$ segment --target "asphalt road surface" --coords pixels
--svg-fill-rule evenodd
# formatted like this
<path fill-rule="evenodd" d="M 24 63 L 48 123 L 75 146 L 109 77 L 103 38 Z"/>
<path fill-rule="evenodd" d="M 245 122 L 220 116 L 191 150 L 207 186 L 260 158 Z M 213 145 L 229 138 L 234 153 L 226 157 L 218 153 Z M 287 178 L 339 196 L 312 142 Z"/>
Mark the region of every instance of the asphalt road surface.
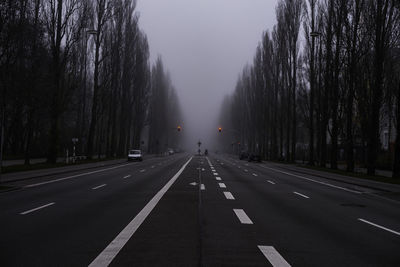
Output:
<path fill-rule="evenodd" d="M 271 163 L 250 163 L 223 155 L 195 156 L 182 153 L 172 156 L 94 169 L 18 182 L 19 190 L 0 193 L 0 266 L 277 266 L 400 266 L 400 202 L 372 189 L 308 174 L 296 172 Z"/>

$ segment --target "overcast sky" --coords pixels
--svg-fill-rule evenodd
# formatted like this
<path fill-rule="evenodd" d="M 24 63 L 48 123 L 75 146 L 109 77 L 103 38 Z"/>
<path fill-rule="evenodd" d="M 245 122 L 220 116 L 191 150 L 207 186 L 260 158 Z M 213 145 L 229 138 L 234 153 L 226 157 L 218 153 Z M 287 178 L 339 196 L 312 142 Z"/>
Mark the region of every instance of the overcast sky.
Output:
<path fill-rule="evenodd" d="M 137 10 L 140 14 L 140 26 L 148 36 L 152 63 L 157 56 L 161 54 L 165 67 L 169 70 L 173 83 L 176 87 L 184 114 L 183 130 L 189 138 L 189 143 L 195 147 L 195 143 L 200 137 L 204 144 L 203 148 L 211 145 L 210 137 L 217 135 L 217 130 L 219 110 L 223 97 L 233 91 L 238 75 L 246 63 L 251 63 L 256 48 L 261 39 L 262 33 L 267 30 L 272 31 L 273 26 L 276 22 L 275 15 L 275 7 L 278 0 L 138 0 Z"/>

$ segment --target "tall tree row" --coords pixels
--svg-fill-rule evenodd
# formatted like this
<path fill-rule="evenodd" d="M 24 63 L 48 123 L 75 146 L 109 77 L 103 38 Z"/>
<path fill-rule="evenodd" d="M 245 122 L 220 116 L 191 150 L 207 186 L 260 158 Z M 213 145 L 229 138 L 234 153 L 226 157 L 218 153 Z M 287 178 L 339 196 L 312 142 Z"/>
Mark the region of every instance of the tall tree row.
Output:
<path fill-rule="evenodd" d="M 374 174 L 377 167 L 387 167 L 391 164 L 394 171 L 393 176 L 400 177 L 400 140 L 398 132 L 399 119 L 400 21 L 399 2 L 394 0 L 280 0 L 276 9 L 277 22 L 271 34 L 265 32 L 256 50 L 253 63 L 245 67 L 239 78 L 230 102 L 231 109 L 224 107 L 223 118 L 230 109 L 234 115 L 231 124 L 242 143 L 242 149 L 260 153 L 265 159 L 290 161 L 303 160 L 312 165 L 316 163 L 322 166 L 337 169 L 340 162 L 346 163 L 347 171 L 354 171 L 356 163 L 366 167 L 369 174 Z"/>
<path fill-rule="evenodd" d="M 77 138 L 76 153 L 80 155 L 95 156 L 124 156 L 129 148 L 139 148 L 145 143 L 144 128 L 149 125 L 149 109 L 154 100 L 151 69 L 149 59 L 149 48 L 146 34 L 139 28 L 139 17 L 135 10 L 137 1 L 127 0 L 19 0 L 17 1 L 0 1 L 0 142 L 3 153 L 7 158 L 16 158 L 25 157 L 25 162 L 29 165 L 31 157 L 47 157 L 48 162 L 55 163 L 59 157 L 64 157 L 67 149 L 72 154 L 72 138 Z M 173 101 L 178 102 L 176 94 L 172 96 L 171 89 L 165 97 L 171 97 Z M 167 85 L 172 88 L 171 81 Z"/>

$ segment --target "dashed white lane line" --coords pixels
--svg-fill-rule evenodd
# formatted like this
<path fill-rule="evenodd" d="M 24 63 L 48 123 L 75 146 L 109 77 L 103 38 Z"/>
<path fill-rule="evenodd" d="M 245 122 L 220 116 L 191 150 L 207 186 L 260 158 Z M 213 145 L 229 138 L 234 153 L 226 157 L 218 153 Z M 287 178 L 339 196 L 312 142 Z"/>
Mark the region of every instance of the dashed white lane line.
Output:
<path fill-rule="evenodd" d="M 242 224 L 253 224 L 253 222 L 251 220 L 244 211 L 243 209 L 233 209 L 234 212 Z"/>
<path fill-rule="evenodd" d="M 146 171 L 147 170 L 143 169 L 139 171 L 142 173 Z"/>
<path fill-rule="evenodd" d="M 123 179 L 127 179 L 127 178 L 131 177 L 131 175 L 127 175 L 123 177 Z"/>
<path fill-rule="evenodd" d="M 220 175 L 218 173 L 215 172 L 213 173 L 215 176 Z"/>
<path fill-rule="evenodd" d="M 218 181 L 221 181 L 221 177 L 216 177 L 217 182 Z"/>
<path fill-rule="evenodd" d="M 293 193 L 302 197 L 305 198 L 309 199 L 310 197 L 307 196 L 303 194 L 299 193 L 295 191 Z"/>
<path fill-rule="evenodd" d="M 152 169 L 156 167 L 154 165 L 150 167 L 152 168 Z"/>
<path fill-rule="evenodd" d="M 309 178 L 282 171 L 272 168 L 264 166 L 261 167 L 272 170 L 276 172 L 277 172 L 295 177 L 313 182 L 324 185 L 334 188 L 357 194 L 362 194 L 362 192 L 357 191 L 349 189 L 331 184 L 319 181 Z"/>
<path fill-rule="evenodd" d="M 248 172 L 248 170 L 246 169 L 243 170 L 246 172 Z"/>
<path fill-rule="evenodd" d="M 53 183 L 74 178 L 86 175 L 88 175 L 114 169 L 124 167 L 128 165 L 130 165 L 130 163 L 128 164 L 126 164 L 113 167 L 99 170 L 85 173 L 83 173 L 71 176 L 61 178 L 49 181 L 32 184 L 24 186 L 25 188 L 41 186 L 42 185 Z"/>
<path fill-rule="evenodd" d="M 231 200 L 235 200 L 235 199 L 231 192 L 223 192 L 226 198 L 226 199 Z"/>
<path fill-rule="evenodd" d="M 256 177 L 259 176 L 255 173 L 251 174 Z"/>
<path fill-rule="evenodd" d="M 400 232 L 398 232 L 394 230 L 388 228 L 380 225 L 378 224 L 376 224 L 361 218 L 358 218 L 359 221 L 363 222 L 376 227 L 381 229 L 392 233 L 400 236 Z"/>
<path fill-rule="evenodd" d="M 25 215 L 41 209 L 48 207 L 55 204 L 55 202 L 51 202 L 51 203 L 46 204 L 38 207 L 36 208 L 31 209 L 20 213 L 20 215 Z"/>
<path fill-rule="evenodd" d="M 92 190 L 96 190 L 105 186 L 107 185 L 105 184 L 103 184 L 92 188 Z"/>
<path fill-rule="evenodd" d="M 271 184 L 275 185 L 275 182 L 274 182 L 270 180 L 266 181 Z"/>
<path fill-rule="evenodd" d="M 108 266 L 137 230 L 143 222 L 148 216 L 161 199 L 163 196 L 178 178 L 192 159 L 192 156 L 182 167 L 165 185 L 146 205 L 135 217 L 118 235 L 91 263 L 88 267 L 103 266 Z"/>
<path fill-rule="evenodd" d="M 291 266 L 279 253 L 273 246 L 258 246 L 258 247 L 261 251 L 263 254 L 272 265 L 272 266 L 277 267 L 289 267 Z"/>
<path fill-rule="evenodd" d="M 201 184 L 201 190 L 205 190 L 205 185 L 203 184 Z"/>
<path fill-rule="evenodd" d="M 220 188 L 226 188 L 226 185 L 223 183 L 218 183 Z"/>

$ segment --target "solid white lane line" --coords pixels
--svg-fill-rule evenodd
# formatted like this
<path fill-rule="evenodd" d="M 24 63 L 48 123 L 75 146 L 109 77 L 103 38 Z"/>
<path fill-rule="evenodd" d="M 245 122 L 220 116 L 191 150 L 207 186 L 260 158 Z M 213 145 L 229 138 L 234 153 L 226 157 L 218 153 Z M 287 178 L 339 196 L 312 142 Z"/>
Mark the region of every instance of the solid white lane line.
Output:
<path fill-rule="evenodd" d="M 271 181 L 272 180 L 268 180 L 269 183 L 275 185 L 275 182 Z"/>
<path fill-rule="evenodd" d="M 125 179 L 131 177 L 131 175 L 126 175 L 128 176 L 124 176 L 123 179 Z"/>
<path fill-rule="evenodd" d="M 221 177 L 216 177 L 217 182 L 218 181 L 221 181 L 222 180 Z"/>
<path fill-rule="evenodd" d="M 135 217 L 118 235 L 92 262 L 88 267 L 103 266 L 108 266 L 141 225 L 171 186 L 178 178 L 192 159 L 192 156 L 181 168 L 165 185 L 146 205 Z"/>
<path fill-rule="evenodd" d="M 361 218 L 358 218 L 358 220 L 368 224 L 387 231 L 400 236 L 400 232 L 395 231 L 386 227 L 376 224 Z"/>
<path fill-rule="evenodd" d="M 244 211 L 243 209 L 233 209 L 233 210 L 238 218 L 242 224 L 253 224 L 253 222 L 251 220 Z"/>
<path fill-rule="evenodd" d="M 31 209 L 20 213 L 20 215 L 25 215 L 30 213 L 44 208 L 55 204 L 55 202 L 51 202 L 51 203 L 46 204 L 38 207 L 36 208 Z"/>
<path fill-rule="evenodd" d="M 106 186 L 106 184 L 103 184 L 92 188 L 92 190 L 96 190 L 102 187 Z"/>
<path fill-rule="evenodd" d="M 259 176 L 255 173 L 251 174 L 256 177 Z"/>
<path fill-rule="evenodd" d="M 302 197 L 305 198 L 309 199 L 309 197 L 305 195 L 294 191 L 293 193 Z"/>
<path fill-rule="evenodd" d="M 289 267 L 291 266 L 276 250 L 273 246 L 258 246 L 258 247 L 261 251 L 263 254 L 274 267 Z"/>
<path fill-rule="evenodd" d="M 35 187 L 43 185 L 57 182 L 74 178 L 86 175 L 88 175 L 105 171 L 123 167 L 131 164 L 123 164 L 125 165 L 121 165 L 109 168 L 99 170 L 85 173 L 83 173 L 71 176 L 61 178 L 49 181 L 38 183 L 28 185 L 24 186 L 24 188 Z"/>
<path fill-rule="evenodd" d="M 226 185 L 223 183 L 218 183 L 220 188 L 226 188 Z"/>
<path fill-rule="evenodd" d="M 223 192 L 226 198 L 226 199 L 231 200 L 235 200 L 235 199 L 231 192 Z"/>
<path fill-rule="evenodd" d="M 201 184 L 201 190 L 205 190 L 205 185 L 203 184 Z"/>
<path fill-rule="evenodd" d="M 146 171 L 147 170 L 143 169 L 139 171 L 142 173 Z"/>
<path fill-rule="evenodd" d="M 216 175 L 220 175 L 218 173 L 215 172 L 212 174 Z"/>
<path fill-rule="evenodd" d="M 309 178 L 282 171 L 272 168 L 264 166 L 262 167 L 268 169 L 281 173 L 295 177 L 313 182 L 324 185 L 334 188 L 357 194 L 362 194 L 362 192 L 357 191 L 334 185 L 327 183 L 319 181 Z"/>

